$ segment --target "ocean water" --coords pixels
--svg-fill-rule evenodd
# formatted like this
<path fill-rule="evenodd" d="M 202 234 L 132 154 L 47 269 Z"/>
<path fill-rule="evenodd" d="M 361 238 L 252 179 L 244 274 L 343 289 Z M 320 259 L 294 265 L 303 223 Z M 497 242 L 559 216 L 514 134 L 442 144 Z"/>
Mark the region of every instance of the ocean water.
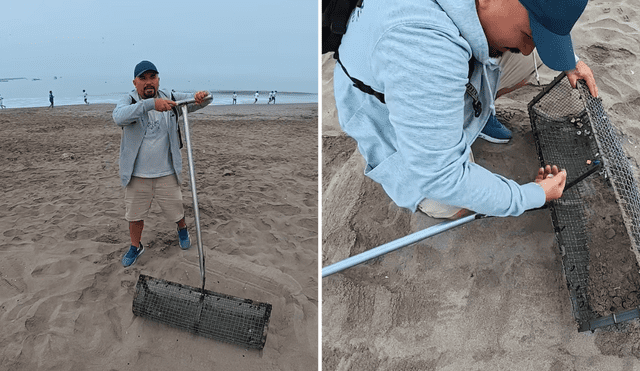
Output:
<path fill-rule="evenodd" d="M 19 79 L 6 81 L 0 78 L 0 95 L 3 99 L 3 105 L 8 108 L 49 107 L 49 91 L 53 92 L 55 106 L 84 104 L 83 89 L 87 91 L 88 103 L 100 103 L 115 104 L 134 88 L 130 80 L 115 81 L 111 79 L 102 79 L 87 81 L 79 79 L 59 77 L 43 79 Z M 206 90 L 211 92 L 214 98 L 212 105 L 223 105 L 232 104 L 232 90 L 216 90 L 207 88 L 208 83 L 197 85 L 201 88 L 196 89 L 190 82 L 181 84 L 164 85 L 161 80 L 160 88 L 172 88 L 177 91 L 194 93 L 199 90 Z M 308 103 L 318 103 L 318 93 L 311 93 L 278 91 L 275 104 Z M 253 104 L 255 91 L 241 91 L 237 90 L 237 104 Z M 269 92 L 260 90 L 257 104 L 267 104 Z"/>

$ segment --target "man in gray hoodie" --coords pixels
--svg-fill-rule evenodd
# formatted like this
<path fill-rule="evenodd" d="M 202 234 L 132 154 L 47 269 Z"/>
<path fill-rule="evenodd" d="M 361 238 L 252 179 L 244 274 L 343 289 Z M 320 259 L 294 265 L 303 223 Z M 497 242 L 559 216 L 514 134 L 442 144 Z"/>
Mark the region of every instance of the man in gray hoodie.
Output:
<path fill-rule="evenodd" d="M 493 216 L 515 216 L 562 196 L 567 174 L 554 166 L 540 168 L 534 181 L 522 185 L 486 170 L 472 161 L 471 144 L 480 136 L 505 141 L 512 135 L 495 117 L 494 101 L 498 95 L 525 84 L 534 70 L 533 51 L 536 47 L 543 62 L 552 69 L 566 72 L 573 87 L 578 79 L 585 79 L 593 95 L 598 96 L 592 71 L 582 62 L 576 62 L 569 32 L 587 5 L 587 0 L 365 0 L 363 6 L 352 13 L 339 49 L 339 59 L 334 72 L 334 92 L 341 128 L 358 142 L 358 149 L 366 161 L 365 174 L 380 184 L 396 204 L 414 211 L 418 209 L 434 217 L 454 217 L 466 209 Z M 376 92 L 377 96 L 356 87 L 352 78 L 359 80 Z"/>
<path fill-rule="evenodd" d="M 158 71 L 154 64 L 148 61 L 141 61 L 134 69 L 134 90 L 119 102 L 113 112 L 113 118 L 116 124 L 123 129 L 120 148 L 119 171 L 122 185 L 125 189 L 126 220 L 129 221 L 131 244 L 122 259 L 123 266 L 127 267 L 133 264 L 144 251 L 141 238 L 145 218 L 148 214 L 153 198 L 158 203 L 167 219 L 176 223 L 180 247 L 185 250 L 191 246 L 185 220 L 180 186 L 182 165 L 181 144 L 178 122 L 178 110 L 174 109 L 176 100 L 195 98 L 196 103 L 188 105 L 188 113 L 206 106 L 209 102 L 203 100 L 209 93 L 201 90 L 194 95 L 174 92 L 170 93 L 159 89 Z"/>

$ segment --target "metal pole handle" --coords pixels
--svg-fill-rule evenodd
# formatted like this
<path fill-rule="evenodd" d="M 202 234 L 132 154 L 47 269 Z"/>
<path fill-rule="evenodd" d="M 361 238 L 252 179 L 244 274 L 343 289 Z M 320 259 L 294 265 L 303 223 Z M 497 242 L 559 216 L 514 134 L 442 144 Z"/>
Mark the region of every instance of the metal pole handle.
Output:
<path fill-rule="evenodd" d="M 191 98 L 187 99 L 178 101 L 175 102 L 178 107 L 182 106 L 186 106 L 187 104 L 191 104 L 196 103 L 196 102 L 195 98 Z M 203 103 L 207 101 L 213 100 L 213 98 L 211 94 L 209 94 L 203 99 Z"/>
<path fill-rule="evenodd" d="M 187 148 L 188 159 L 190 178 L 190 182 L 193 201 L 194 216 L 195 220 L 197 236 L 197 243 L 199 255 L 200 272 L 202 283 L 202 291 L 204 294 L 205 280 L 205 261 L 202 243 L 197 195 L 196 187 L 194 163 L 193 159 L 188 120 L 187 115 L 188 107 L 187 109 L 187 104 L 195 102 L 194 98 L 189 100 L 181 101 L 176 103 L 182 106 L 183 117 L 184 121 L 185 137 Z"/>

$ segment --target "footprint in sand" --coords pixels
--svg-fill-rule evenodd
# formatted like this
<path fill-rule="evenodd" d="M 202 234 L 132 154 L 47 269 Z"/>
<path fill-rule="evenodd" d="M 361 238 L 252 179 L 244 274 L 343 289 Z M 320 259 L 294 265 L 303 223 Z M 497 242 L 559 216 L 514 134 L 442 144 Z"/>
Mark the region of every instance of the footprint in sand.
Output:
<path fill-rule="evenodd" d="M 94 229 L 75 229 L 65 234 L 65 239 L 71 241 L 78 240 L 89 240 L 95 237 L 98 233 L 98 231 Z"/>
<path fill-rule="evenodd" d="M 2 234 L 6 237 L 13 237 L 18 236 L 23 234 L 22 231 L 21 231 L 17 229 L 11 229 L 6 231 Z"/>
<path fill-rule="evenodd" d="M 318 226 L 317 227 L 317 222 L 315 219 L 303 218 L 296 222 L 297 225 L 301 226 L 301 227 L 312 231 L 316 231 Z"/>
<path fill-rule="evenodd" d="M 615 49 L 611 49 L 606 46 L 602 45 L 591 45 L 586 49 L 586 53 L 591 60 L 597 63 L 602 64 L 613 63 L 617 64 L 626 63 L 634 63 L 637 59 L 636 55 L 632 52 L 628 50 L 623 48 Z"/>
<path fill-rule="evenodd" d="M 621 15 L 623 21 L 626 22 L 630 22 L 632 18 L 634 18 L 636 14 L 635 10 L 633 9 L 625 9 L 621 7 L 620 6 L 617 10 L 618 14 Z"/>
<path fill-rule="evenodd" d="M 240 224 L 238 221 L 232 220 L 231 221 L 219 225 L 216 229 L 216 231 L 224 237 L 232 237 L 238 232 L 240 228 Z"/>
<path fill-rule="evenodd" d="M 265 205 L 260 205 L 258 208 L 259 212 L 263 213 L 271 211 L 282 214 L 286 216 L 291 216 L 298 215 L 301 210 L 297 207 L 289 205 L 283 204 L 269 204 Z"/>
<path fill-rule="evenodd" d="M 267 231 L 271 229 L 271 225 L 267 223 L 266 223 L 264 219 L 260 219 L 254 224 L 256 225 L 256 229 L 260 231 Z"/>
<path fill-rule="evenodd" d="M 67 276 L 71 272 L 75 271 L 77 266 L 77 262 L 72 260 L 61 260 L 51 263 L 43 264 L 38 266 L 32 271 L 31 275 L 32 277 L 51 276 Z"/>
<path fill-rule="evenodd" d="M 117 235 L 113 234 L 103 234 L 98 237 L 94 239 L 93 240 L 93 241 L 98 242 L 112 244 L 117 244 L 125 241 L 122 239 Z"/>

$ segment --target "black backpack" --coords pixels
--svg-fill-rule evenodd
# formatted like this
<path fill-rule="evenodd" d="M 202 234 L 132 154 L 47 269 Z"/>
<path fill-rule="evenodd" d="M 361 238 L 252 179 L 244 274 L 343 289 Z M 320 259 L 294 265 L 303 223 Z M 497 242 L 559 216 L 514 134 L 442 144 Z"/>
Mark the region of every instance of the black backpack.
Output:
<path fill-rule="evenodd" d="M 381 103 L 385 104 L 385 97 L 383 93 L 376 91 L 368 85 L 350 75 L 345 67 L 339 59 L 338 49 L 342 39 L 347 30 L 347 24 L 352 13 L 355 8 L 363 8 L 364 4 L 364 0 L 322 0 L 322 54 L 333 52 L 333 56 L 346 75 L 353 82 L 353 86 L 364 92 L 377 98 Z M 473 100 L 474 115 L 478 118 L 482 111 L 482 105 L 478 98 L 478 92 L 469 81 L 466 85 L 466 92 Z M 468 79 L 472 76 L 475 64 L 475 59 L 473 56 L 469 62 L 469 66 Z"/>
<path fill-rule="evenodd" d="M 363 0 L 322 0 L 322 54 L 330 52 L 337 52 L 343 35 L 346 33 L 346 27 L 349 18 L 353 10 L 357 7 L 361 8 L 363 5 Z"/>

